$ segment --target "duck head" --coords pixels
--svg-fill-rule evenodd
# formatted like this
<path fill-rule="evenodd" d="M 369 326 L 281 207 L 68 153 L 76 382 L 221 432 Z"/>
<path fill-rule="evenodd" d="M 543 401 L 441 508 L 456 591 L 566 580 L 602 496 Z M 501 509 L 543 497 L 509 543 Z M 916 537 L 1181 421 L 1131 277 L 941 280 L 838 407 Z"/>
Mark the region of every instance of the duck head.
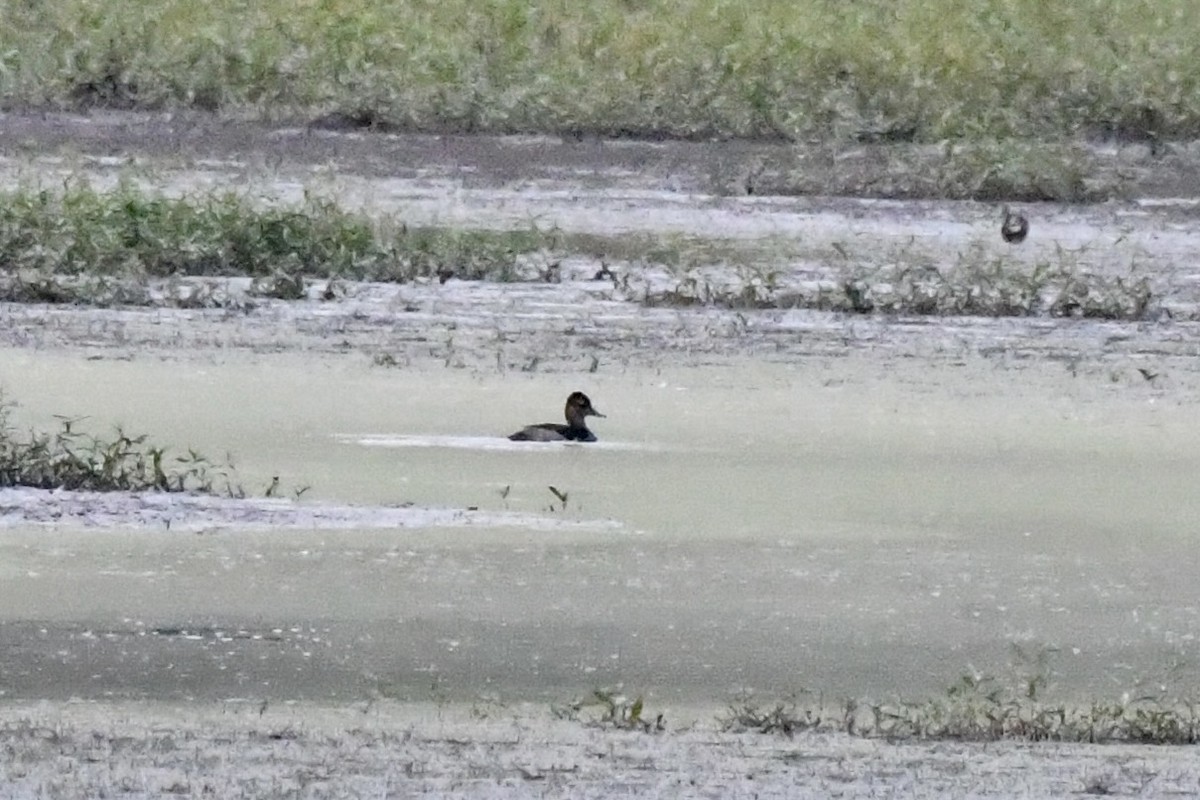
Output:
<path fill-rule="evenodd" d="M 1012 243 L 1019 243 L 1025 239 L 1029 230 L 1029 223 L 1026 217 L 1019 213 L 1013 213 L 1007 205 L 1003 208 L 1004 216 L 1001 228 L 1001 235 L 1005 242 Z"/>
<path fill-rule="evenodd" d="M 582 426 L 584 419 L 588 416 L 602 417 L 606 416 L 597 411 L 586 394 L 576 391 L 567 398 L 565 409 L 565 417 L 571 425 Z"/>

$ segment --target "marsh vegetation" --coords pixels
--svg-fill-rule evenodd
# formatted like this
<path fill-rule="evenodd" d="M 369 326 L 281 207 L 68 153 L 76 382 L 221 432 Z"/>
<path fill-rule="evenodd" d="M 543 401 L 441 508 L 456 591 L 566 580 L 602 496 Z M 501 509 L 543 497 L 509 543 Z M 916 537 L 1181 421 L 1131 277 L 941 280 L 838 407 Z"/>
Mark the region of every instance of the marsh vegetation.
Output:
<path fill-rule="evenodd" d="M 613 297 L 650 306 L 744 309 L 808 309 L 859 314 L 1078 317 L 1140 321 L 1157 311 L 1151 280 L 1131 263 L 1127 276 L 1094 274 L 1076 253 L 1060 248 L 1030 265 L 976 248 L 958 253 L 950 263 L 936 263 L 927 252 L 901 250 L 885 263 L 863 260 L 838 244 L 828 251 L 820 274 L 800 260 L 794 246 L 776 240 L 773 246 L 670 236 L 596 236 L 535 227 L 499 231 L 451 227 L 410 227 L 343 210 L 331 201 L 311 198 L 302 207 L 264 206 L 232 192 L 165 199 L 128 186 L 106 194 L 84 186 L 61 192 L 15 190 L 0 196 L 0 300 L 11 302 L 252 310 L 260 299 L 336 301 L 357 281 L 393 282 L 465 280 L 553 283 L 564 281 L 560 265 L 567 258 L 595 260 L 593 280 L 611 283 Z"/>
<path fill-rule="evenodd" d="M 736 697 L 716 719 L 718 727 L 727 732 L 751 732 L 792 737 L 803 732 L 840 733 L 863 738 L 934 741 L 943 740 L 992 742 L 1006 740 L 1100 744 L 1129 743 L 1165 745 L 1192 745 L 1200 743 L 1200 703 L 1192 696 L 1157 688 L 1140 687 L 1111 700 L 1073 701 L 1048 697 L 1054 689 L 1053 649 L 1027 650 L 1014 643 L 1007 678 L 968 670 L 940 695 L 922 699 L 894 699 L 846 698 L 833 702 L 817 693 L 802 691 L 774 701 L 763 701 L 752 694 Z M 643 697 L 617 688 L 600 688 L 571 703 L 552 706 L 553 716 L 594 727 L 656 733 L 669 729 L 665 713 L 648 711 Z"/>
<path fill-rule="evenodd" d="M 1032 690 L 1007 686 L 991 677 L 966 674 L 942 696 L 922 701 L 904 700 L 884 701 L 849 699 L 832 706 L 822 703 L 820 698 L 798 697 L 767 703 L 745 700 L 732 703 L 719 722 L 727 731 L 751 731 L 791 736 L 802 731 L 841 732 L 866 738 L 935 740 L 1064 742 L 1113 744 L 1117 742 L 1168 745 L 1193 745 L 1200 742 L 1200 709 L 1194 699 L 1170 697 L 1160 692 L 1083 703 L 1047 700 Z"/>
<path fill-rule="evenodd" d="M 32 293 L 50 276 L 102 279 L 141 278 L 148 279 L 246 277 L 269 283 L 280 296 L 299 298 L 300 291 L 284 291 L 279 277 L 290 278 L 293 287 L 304 278 L 388 281 L 403 281 L 424 277 L 507 280 L 514 278 L 520 256 L 545 246 L 549 239 L 535 230 L 507 232 L 389 227 L 343 210 L 330 202 L 312 198 L 299 208 L 263 207 L 231 192 L 168 200 L 127 186 L 109 194 L 84 186 L 71 186 L 62 192 L 18 190 L 0 194 L 0 247 L 5 271 L 16 278 L 9 292 L 16 299 Z M 56 301 L 55 293 L 47 289 L 43 301 Z M 93 284 L 97 290 L 112 284 Z"/>
<path fill-rule="evenodd" d="M 0 488 L 23 487 L 77 491 L 123 491 L 194 492 L 242 497 L 246 493 L 238 483 L 230 460 L 220 464 L 191 449 L 182 455 L 171 454 L 167 447 L 156 444 L 145 434 L 131 434 L 117 426 L 109 436 L 85 431 L 82 419 L 60 418 L 58 429 L 52 432 L 33 430 L 23 432 L 17 429 L 12 419 L 13 402 L 0 395 Z"/>
<path fill-rule="evenodd" d="M 607 136 L 798 138 L 814 136 L 852 141 L 939 141 L 943 139 L 1070 137 L 1084 131 L 1154 142 L 1200 134 L 1200 83 L 1193 68 L 1200 24 L 1187 0 L 1079 3 L 1050 8 L 1033 0 L 808 2 L 749 6 L 735 2 L 596 2 L 581 13 L 577 5 L 512 0 L 393 3 L 362 0 L 332 4 L 261 3 L 249 15 L 239 3 L 134 2 L 103 10 L 83 0 L 55 4 L 11 3 L 0 12 L 0 95 L 8 107 L 192 108 L 322 116 L 328 124 L 419 131 L 592 133 Z"/>

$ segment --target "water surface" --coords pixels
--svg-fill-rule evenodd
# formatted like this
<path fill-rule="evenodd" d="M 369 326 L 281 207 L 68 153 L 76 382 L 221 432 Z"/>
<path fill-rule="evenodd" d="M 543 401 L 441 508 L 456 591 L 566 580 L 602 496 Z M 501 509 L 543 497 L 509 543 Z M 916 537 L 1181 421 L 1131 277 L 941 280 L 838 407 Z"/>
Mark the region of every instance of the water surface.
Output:
<path fill-rule="evenodd" d="M 1013 365 L 984 358 L 918 363 L 866 354 L 782 365 L 732 360 L 722 365 L 545 375 L 426 368 L 379 369 L 360 359 L 235 355 L 199 361 L 88 361 L 79 355 L 10 350 L 0 353 L 0 373 L 24 423 L 52 424 L 54 414 L 87 415 L 101 428 L 109 421 L 214 455 L 233 452 L 247 487 L 312 484 L 303 501 L 495 509 L 619 523 L 563 530 L 453 528 L 259 531 L 219 528 L 197 535 L 156 530 L 8 529 L 0 533 L 6 691 L 17 697 L 47 693 L 183 696 L 427 697 L 430 690 L 555 698 L 618 682 L 664 697 L 712 699 L 740 689 L 907 697 L 939 690 L 970 668 L 1005 674 L 1014 642 L 1031 654 L 1048 653 L 1061 692 L 1106 692 L 1194 678 L 1200 592 L 1194 583 L 1197 442 L 1193 398 L 1157 387 L 1075 376 L 1055 362 Z M 607 418 L 593 421 L 601 445 L 529 447 L 502 438 L 527 423 L 558 420 L 567 392 L 584 389 Z"/>

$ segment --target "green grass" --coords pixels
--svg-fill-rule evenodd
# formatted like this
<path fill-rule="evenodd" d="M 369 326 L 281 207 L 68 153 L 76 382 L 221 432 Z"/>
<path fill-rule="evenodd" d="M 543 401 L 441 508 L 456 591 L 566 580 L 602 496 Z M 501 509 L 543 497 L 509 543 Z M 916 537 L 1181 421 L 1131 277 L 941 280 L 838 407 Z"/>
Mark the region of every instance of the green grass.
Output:
<path fill-rule="evenodd" d="M 245 496 L 242 488 L 234 482 L 232 465 L 213 462 L 192 450 L 181 456 L 171 456 L 166 448 L 150 442 L 146 435 L 130 435 L 118 427 L 109 438 L 77 430 L 79 419 L 63 419 L 54 433 L 32 430 L 24 434 L 15 428 L 11 419 L 13 404 L 0 395 L 0 487 L 24 487 L 86 491 L 145 491 L 218 493 L 236 497 Z"/>
<path fill-rule="evenodd" d="M 1028 650 L 1014 644 L 1008 681 L 973 672 L 961 676 L 942 696 L 920 701 L 880 702 L 848 699 L 833 707 L 808 693 L 766 705 L 745 698 L 732 703 L 720 721 L 724 729 L 790 735 L 803 730 L 838 731 L 869 738 L 992 741 L 1005 739 L 1097 743 L 1125 742 L 1174 745 L 1200 744 L 1200 701 L 1185 695 L 1171 695 L 1165 688 L 1134 694 L 1127 693 L 1121 699 L 1074 702 L 1051 700 L 1046 695 L 1053 682 L 1053 647 Z"/>
<path fill-rule="evenodd" d="M 299 208 L 267 208 L 232 193 L 176 199 L 156 197 L 127 187 L 110 194 L 83 187 L 69 187 L 63 193 L 21 190 L 0 193 L 0 270 L 7 274 L 0 284 L 0 295 L 7 299 L 73 303 L 89 296 L 104 298 L 103 305 L 137 301 L 138 287 L 123 286 L 115 279 L 249 276 L 257 279 L 258 294 L 296 299 L 302 295 L 302 278 L 331 278 L 401 282 L 420 277 L 515 280 L 523 268 L 540 275 L 536 264 L 522 262 L 522 257 L 554 245 L 555 236 L 534 229 L 496 232 L 435 228 L 390 228 L 313 198 Z M 82 278 L 74 283 L 58 280 L 62 276 Z"/>
<path fill-rule="evenodd" d="M 827 278 L 799 283 L 790 277 L 799 256 L 793 243 L 773 240 L 749 243 L 647 235 L 607 237 L 538 230 L 493 231 L 450 228 L 407 228 L 347 212 L 330 202 L 310 199 L 300 207 L 266 207 L 234 194 L 204 195 L 175 199 L 157 197 L 126 186 L 108 194 L 73 185 L 60 193 L 20 190 L 0 194 L 0 301 L 115 306 L 153 306 L 252 310 L 260 298 L 337 300 L 348 281 L 404 282 L 416 279 L 557 282 L 562 257 L 580 256 L 598 261 L 597 275 L 611 281 L 613 296 L 652 306 L 746 309 L 806 309 L 865 314 L 965 316 L 1041 316 L 1139 320 L 1153 316 L 1159 304 L 1148 277 L 1131 267 L 1128 275 L 1115 277 L 1090 273 L 1076 254 L 1061 249 L 1029 267 L 974 247 L 958 253 L 951 263 L 935 262 L 929 254 L 900 252 L 880 264 L 855 258 L 843 250 L 804 254 L 803 259 L 827 262 Z M 225 278 L 252 278 L 245 290 L 236 290 Z"/>
<path fill-rule="evenodd" d="M 1054 253 L 1028 266 L 974 247 L 955 254 L 949 263 L 935 262 L 927 255 L 901 253 L 887 263 L 861 263 L 842 255 L 832 256 L 831 278 L 799 282 L 788 279 L 790 258 L 766 255 L 759 260 L 735 260 L 717 272 L 702 264 L 677 263 L 670 269 L 670 278 L 655 282 L 638 280 L 636 271 L 627 270 L 612 279 L 617 292 L 651 307 L 715 307 L 736 310 L 799 309 L 869 315 L 1081 318 L 1137 321 L 1154 317 L 1162 300 L 1153 290 L 1149 276 L 1132 264 L 1124 277 L 1095 274 L 1082 265 L 1078 255 L 1058 247 Z"/>
<path fill-rule="evenodd" d="M 887 146 L 855 147 L 833 142 L 774 148 L 756 158 L 710 162 L 705 189 L 719 196 L 758 195 L 791 196 L 827 195 L 909 199 L 937 198 L 981 201 L 1091 203 L 1122 198 L 1131 193 L 1132 173 L 1121 168 L 1121 162 L 1079 140 L 996 139 L 982 136 L 969 140 L 947 140 L 939 145 L 893 144 Z"/>
<path fill-rule="evenodd" d="M 648 136 L 824 137 L 881 141 L 1070 136 L 1086 130 L 1153 139 L 1200 135 L 1200 16 L 1191 0 L 1092 0 L 1048 5 L 1037 0 L 817 0 L 748 3 L 729 0 L 597 0 L 584 5 L 557 0 L 533 4 L 519 0 L 312 0 L 289 2 L 137 0 L 116 4 L 68 0 L 61 2 L 10 2 L 0 7 L 0 100 L 11 106 L 248 109 L 266 116 L 334 112 L 368 123 L 420 130 L 493 131 L 581 131 Z"/>
<path fill-rule="evenodd" d="M 658 733 L 666 730 L 667 722 L 664 713 L 652 714 L 646 711 L 642 697 L 629 698 L 618 691 L 598 688 L 585 697 L 567 704 L 552 706 L 551 712 L 559 719 L 576 721 L 590 727 L 636 731 L 646 733 Z"/>
<path fill-rule="evenodd" d="M 734 702 L 719 721 L 725 730 L 790 735 L 802 731 L 842 732 L 865 738 L 986 741 L 1013 740 L 1094 743 L 1132 743 L 1191 746 L 1200 742 L 1200 703 L 1190 699 L 1174 699 L 1156 694 L 1106 701 L 1101 699 L 1083 703 L 1049 701 L 997 683 L 994 679 L 965 676 L 942 697 L 919 702 L 909 701 L 882 702 L 847 700 L 833 708 L 817 700 L 789 699 L 772 703 Z"/>
<path fill-rule="evenodd" d="M 833 703 L 807 690 L 777 701 L 761 702 L 750 696 L 736 698 L 716 720 L 721 730 L 791 736 L 804 731 L 847 734 L 859 737 L 893 740 L 1028 741 L 1186 745 L 1200 744 L 1200 701 L 1191 696 L 1169 693 L 1165 688 L 1126 694 L 1118 699 L 1074 701 L 1051 699 L 1046 694 L 1053 688 L 1052 647 L 1027 651 L 1015 644 L 1007 681 L 972 671 L 960 677 L 942 695 L 923 700 L 881 701 L 849 698 Z M 642 696 L 623 693 L 621 689 L 598 688 L 576 701 L 550 707 L 553 716 L 592 727 L 658 733 L 668 729 L 665 714 L 645 710 Z"/>

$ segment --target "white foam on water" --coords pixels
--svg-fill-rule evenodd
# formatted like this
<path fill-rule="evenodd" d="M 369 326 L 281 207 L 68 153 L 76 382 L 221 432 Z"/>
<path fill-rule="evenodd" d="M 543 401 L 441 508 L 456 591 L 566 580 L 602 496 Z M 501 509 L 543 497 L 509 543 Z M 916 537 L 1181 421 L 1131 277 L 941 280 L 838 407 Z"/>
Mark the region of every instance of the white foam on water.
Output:
<path fill-rule="evenodd" d="M 464 449 L 498 451 L 535 451 L 554 452 L 566 448 L 585 447 L 589 449 L 631 451 L 662 451 L 663 447 L 652 443 L 612 441 L 601 441 L 588 443 L 567 441 L 549 442 L 513 441 L 503 437 L 385 434 L 354 434 L 345 433 L 332 435 L 339 442 L 369 447 L 383 447 L 398 448 L 407 447 Z"/>

